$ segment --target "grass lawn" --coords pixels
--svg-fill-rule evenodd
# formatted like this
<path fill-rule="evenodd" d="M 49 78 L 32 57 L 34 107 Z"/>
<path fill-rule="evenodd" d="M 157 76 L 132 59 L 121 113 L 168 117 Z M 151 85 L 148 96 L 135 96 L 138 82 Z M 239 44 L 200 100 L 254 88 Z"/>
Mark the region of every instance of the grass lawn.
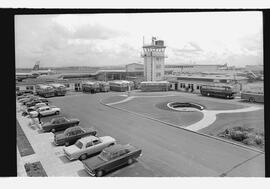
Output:
<path fill-rule="evenodd" d="M 35 153 L 32 147 L 24 133 L 22 129 L 21 128 L 20 124 L 19 124 L 17 120 L 17 144 L 19 152 L 22 157 L 25 156 L 30 155 Z"/>
<path fill-rule="evenodd" d="M 264 109 L 256 111 L 241 113 L 221 114 L 217 114 L 217 120 L 211 125 L 210 126 L 199 131 L 206 134 L 217 135 L 221 132 L 222 132 L 226 129 L 235 127 L 240 126 L 246 128 L 253 128 L 259 132 L 264 132 Z"/>

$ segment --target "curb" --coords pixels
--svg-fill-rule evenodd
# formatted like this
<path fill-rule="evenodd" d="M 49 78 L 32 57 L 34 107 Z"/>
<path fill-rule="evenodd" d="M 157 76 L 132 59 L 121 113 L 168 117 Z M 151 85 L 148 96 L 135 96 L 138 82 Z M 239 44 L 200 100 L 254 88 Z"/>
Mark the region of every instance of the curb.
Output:
<path fill-rule="evenodd" d="M 256 152 L 263 154 L 265 154 L 265 152 L 255 148 L 246 146 L 241 144 L 240 144 L 230 141 L 224 139 L 209 135 L 190 130 L 187 129 L 178 125 L 166 122 L 167 121 L 162 121 L 142 114 L 127 110 L 122 108 L 116 107 L 103 103 L 101 98 L 100 103 L 101 104 L 108 107 L 116 109 L 122 111 L 137 115 L 141 117 L 142 117 L 159 122 L 175 128 L 182 129 L 186 131 L 190 132 L 203 136 L 217 140 L 224 142 L 240 147 Z"/>

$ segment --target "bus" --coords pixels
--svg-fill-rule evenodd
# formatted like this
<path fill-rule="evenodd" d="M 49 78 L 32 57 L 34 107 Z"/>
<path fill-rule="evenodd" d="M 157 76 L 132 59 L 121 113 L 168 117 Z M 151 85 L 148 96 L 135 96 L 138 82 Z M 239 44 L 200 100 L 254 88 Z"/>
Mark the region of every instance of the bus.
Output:
<path fill-rule="evenodd" d="M 248 100 L 248 101 L 253 103 L 254 102 L 258 102 L 263 103 L 264 101 L 264 93 L 263 91 L 259 92 L 249 91 L 244 91 L 242 92 L 241 93 L 241 99 L 244 100 Z"/>
<path fill-rule="evenodd" d="M 46 97 L 51 97 L 55 96 L 55 89 L 51 86 L 43 84 L 37 84 L 35 88 L 36 88 L 36 94 L 40 96 L 44 97 L 48 98 Z"/>
<path fill-rule="evenodd" d="M 65 96 L 67 91 L 66 88 L 66 86 L 62 84 L 56 83 L 51 84 L 49 85 L 52 86 L 55 90 L 55 96 Z"/>
<path fill-rule="evenodd" d="M 99 91 L 102 92 L 108 92 L 110 89 L 109 83 L 101 81 L 99 83 L 98 81 L 99 87 Z"/>
<path fill-rule="evenodd" d="M 128 89 L 133 90 L 134 88 L 134 83 L 132 81 L 118 80 L 113 80 L 115 81 L 111 81 L 109 82 L 110 90 L 113 91 L 124 92 L 130 90 Z"/>
<path fill-rule="evenodd" d="M 200 89 L 200 93 L 204 96 L 208 96 L 219 97 L 229 99 L 233 99 L 235 96 L 236 92 L 233 86 L 229 86 L 223 85 L 224 86 L 208 85 L 202 85 Z"/>
<path fill-rule="evenodd" d="M 99 86 L 98 82 L 90 81 L 83 81 L 82 84 L 82 91 L 85 92 L 89 92 L 94 93 L 99 92 Z"/>
<path fill-rule="evenodd" d="M 167 91 L 169 90 L 170 84 L 168 81 L 143 81 L 145 82 L 141 82 L 140 85 L 141 91 L 146 92 Z"/>

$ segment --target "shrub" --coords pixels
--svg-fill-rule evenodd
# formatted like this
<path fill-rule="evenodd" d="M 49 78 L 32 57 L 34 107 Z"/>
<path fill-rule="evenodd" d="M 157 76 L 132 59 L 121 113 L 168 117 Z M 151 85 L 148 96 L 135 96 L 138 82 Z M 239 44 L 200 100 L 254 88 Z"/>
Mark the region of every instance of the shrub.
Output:
<path fill-rule="evenodd" d="M 258 135 L 256 135 L 254 141 L 255 141 L 257 145 L 263 144 L 263 137 L 262 137 Z"/>
<path fill-rule="evenodd" d="M 255 144 L 254 140 L 250 138 L 247 138 L 242 141 L 242 142 L 247 145 L 254 145 Z"/>
<path fill-rule="evenodd" d="M 232 139 L 236 140 L 237 141 L 242 141 L 246 138 L 244 138 L 244 133 L 241 131 L 231 131 L 230 134 Z"/>

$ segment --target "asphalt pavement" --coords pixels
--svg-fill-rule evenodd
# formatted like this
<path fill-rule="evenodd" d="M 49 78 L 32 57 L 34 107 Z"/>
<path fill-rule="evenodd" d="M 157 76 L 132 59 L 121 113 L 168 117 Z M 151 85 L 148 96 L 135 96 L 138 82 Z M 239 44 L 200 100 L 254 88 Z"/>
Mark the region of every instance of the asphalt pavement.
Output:
<path fill-rule="evenodd" d="M 124 144 L 129 143 L 142 149 L 143 154 L 138 161 L 130 166 L 124 167 L 109 174 L 106 176 L 149 176 L 172 177 L 170 176 L 183 177 L 222 176 L 250 176 L 254 177 L 259 176 L 264 176 L 264 153 L 262 153 L 211 138 L 203 136 L 199 134 L 182 129 L 171 127 L 165 124 L 130 113 L 102 105 L 99 101 L 115 95 L 119 95 L 122 93 L 113 93 L 109 93 L 87 94 L 54 98 L 49 99 L 54 105 L 61 108 L 65 115 L 80 119 L 82 127 L 96 127 L 99 136 L 103 136 L 108 135 L 114 137 L 120 143 Z M 85 176 L 83 170 L 81 176 Z M 217 101 L 221 101 L 219 98 Z"/>

